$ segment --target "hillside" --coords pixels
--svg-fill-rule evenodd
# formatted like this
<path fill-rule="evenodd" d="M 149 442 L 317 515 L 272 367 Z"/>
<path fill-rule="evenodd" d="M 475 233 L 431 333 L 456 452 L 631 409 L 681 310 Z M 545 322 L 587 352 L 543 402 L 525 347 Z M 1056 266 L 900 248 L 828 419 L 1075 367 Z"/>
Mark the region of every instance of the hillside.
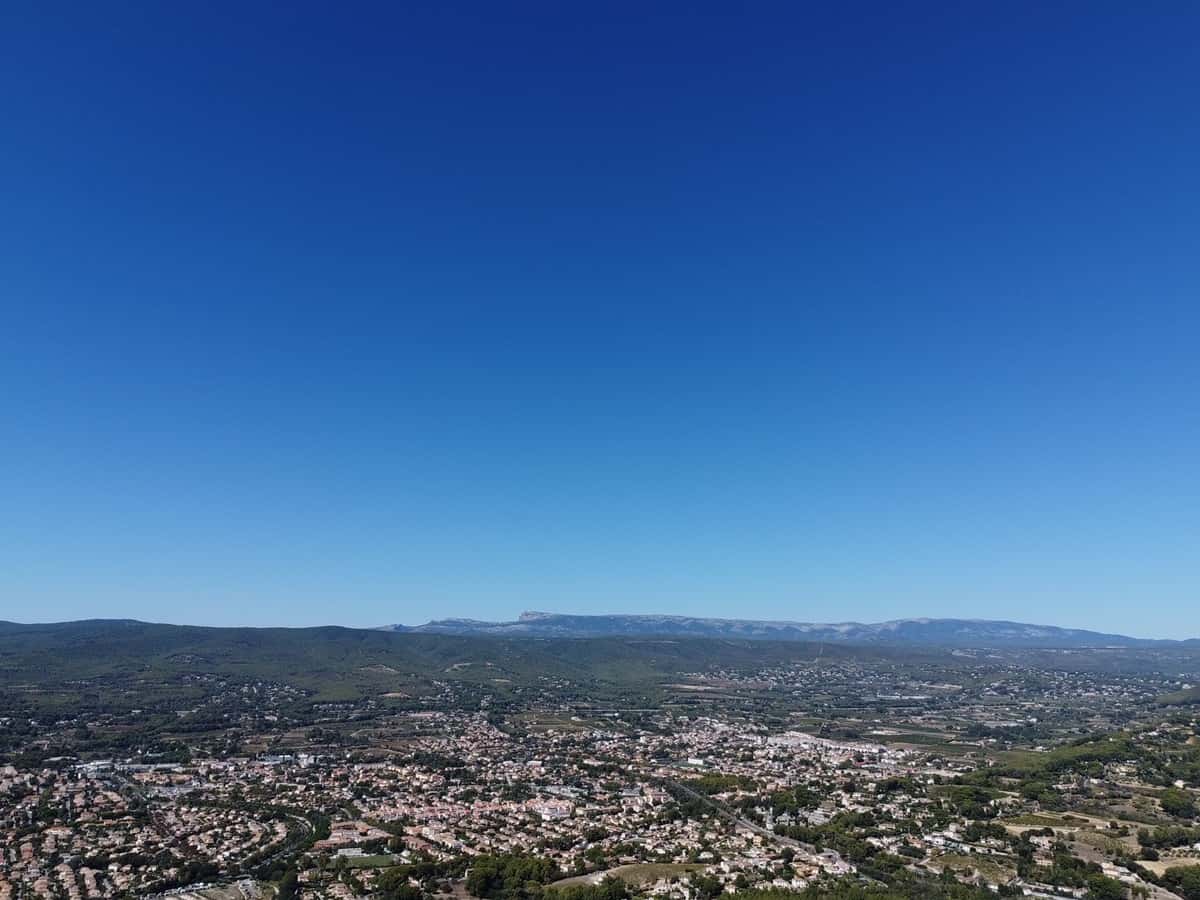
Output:
<path fill-rule="evenodd" d="M 598 697 L 614 692 L 646 689 L 684 673 L 721 668 L 743 669 L 862 652 L 848 647 L 840 651 L 794 642 L 701 639 L 679 640 L 609 637 L 583 639 L 393 633 L 377 630 L 340 628 L 220 628 L 156 624 L 125 620 L 89 620 L 76 622 L 30 625 L 0 623 L 0 688 L 42 707 L 53 695 L 69 705 L 75 695 L 88 693 L 119 707 L 127 694 L 135 706 L 188 689 L 213 678 L 227 678 L 232 682 L 286 683 L 310 692 L 310 700 L 333 701 L 396 692 L 414 696 L 438 692 L 441 682 L 475 686 L 498 694 L 549 684 L 568 691 L 571 685 Z"/>
<path fill-rule="evenodd" d="M 937 667 L 945 675 L 972 667 L 1016 664 L 1079 671 L 1179 671 L 1191 666 L 1198 649 L 1193 643 L 1089 650 L 1010 646 L 978 651 L 930 643 L 773 640 L 762 637 L 666 636 L 659 634 L 544 637 L 527 633 L 452 634 L 340 628 L 221 628 L 156 624 L 127 620 L 89 620 L 76 622 L 29 625 L 0 622 L 0 692 L 21 709 L 161 707 L 206 694 L 220 685 L 288 685 L 302 692 L 307 704 L 384 696 L 415 698 L 440 694 L 451 684 L 460 695 L 504 697 L 541 692 L 560 697 L 600 699 L 635 695 L 651 701 L 662 686 L 690 673 L 731 671 L 756 672 L 771 667 L 842 659 L 896 671 L 914 664 Z"/>

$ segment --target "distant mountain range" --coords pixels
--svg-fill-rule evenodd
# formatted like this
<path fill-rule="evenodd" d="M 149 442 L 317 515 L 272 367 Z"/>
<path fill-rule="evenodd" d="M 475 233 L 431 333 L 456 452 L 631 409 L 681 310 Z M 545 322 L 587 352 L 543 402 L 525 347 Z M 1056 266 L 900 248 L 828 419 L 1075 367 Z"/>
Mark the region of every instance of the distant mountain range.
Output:
<path fill-rule="evenodd" d="M 1104 647 L 1140 647 L 1179 644 L 1200 645 L 1200 640 L 1158 641 L 1077 629 L 992 620 L 914 618 L 875 623 L 810 623 L 786 621 L 765 621 L 658 615 L 572 615 L 527 611 L 513 621 L 493 622 L 456 618 L 437 620 L 419 626 L 389 625 L 382 630 L 402 632 L 517 637 L 675 636 L 769 640 L 821 641 L 854 644 L 913 644 L 930 646 L 1095 648 Z"/>

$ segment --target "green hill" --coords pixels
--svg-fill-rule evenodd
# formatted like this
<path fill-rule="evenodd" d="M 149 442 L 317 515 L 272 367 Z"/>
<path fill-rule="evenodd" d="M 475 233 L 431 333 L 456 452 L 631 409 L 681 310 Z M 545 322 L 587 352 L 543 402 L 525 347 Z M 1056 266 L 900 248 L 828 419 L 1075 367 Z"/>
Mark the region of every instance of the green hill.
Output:
<path fill-rule="evenodd" d="M 308 691 L 311 702 L 349 700 L 392 692 L 415 696 L 436 691 L 439 684 L 473 685 L 499 693 L 554 684 L 556 691 L 570 696 L 572 687 L 592 698 L 633 690 L 653 692 L 658 685 L 686 673 L 718 668 L 756 670 L 767 665 L 864 654 L 878 656 L 886 652 L 746 640 L 631 638 L 497 638 L 433 634 L 409 634 L 335 627 L 305 628 L 217 628 L 155 624 L 124 620 L 92 620 L 42 625 L 0 624 L 0 687 L 41 707 L 56 697 L 56 704 L 70 705 L 71 696 L 91 694 L 113 708 L 143 705 L 174 690 L 187 694 L 199 679 L 224 678 L 240 683 L 260 681 L 290 685 Z"/>

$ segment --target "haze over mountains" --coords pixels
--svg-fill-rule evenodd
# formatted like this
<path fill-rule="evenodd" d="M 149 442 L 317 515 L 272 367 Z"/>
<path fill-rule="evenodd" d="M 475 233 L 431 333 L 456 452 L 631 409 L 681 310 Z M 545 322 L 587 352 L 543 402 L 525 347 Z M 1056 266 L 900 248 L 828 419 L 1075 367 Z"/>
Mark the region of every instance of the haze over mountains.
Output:
<path fill-rule="evenodd" d="M 914 618 L 875 623 L 817 623 L 692 617 L 665 615 L 574 615 L 528 611 L 513 621 L 493 622 L 456 618 L 439 619 L 419 626 L 387 625 L 384 630 L 404 632 L 521 637 L 679 636 L 765 640 L 781 640 L 962 646 L 1127 647 L 1177 643 L 1196 644 L 1200 640 L 1160 641 L 1070 628 L 991 620 Z"/>
<path fill-rule="evenodd" d="M 212 627 L 147 623 L 129 619 L 96 619 L 71 622 L 28 624 L 0 621 L 0 645 L 5 639 L 46 638 L 54 646 L 68 639 L 124 639 L 151 634 L 177 642 L 223 635 L 239 646 L 268 638 L 300 643 L 334 634 L 360 641 L 392 635 L 461 638 L 504 638 L 520 644 L 523 639 L 562 639 L 572 643 L 582 638 L 607 639 L 636 638 L 693 638 L 714 648 L 722 641 L 844 645 L 848 649 L 867 644 L 882 648 L 1002 648 L 1022 649 L 1178 648 L 1190 651 L 1200 647 L 1200 638 L 1151 639 L 1072 628 L 997 620 L 945 618 L 909 618 L 876 623 L 819 623 L 695 617 L 672 615 L 577 615 L 529 611 L 510 621 L 485 621 L 462 618 L 446 618 L 414 626 L 395 624 L 376 628 L 316 627 Z M 4 647 L 0 646 L 0 673 L 3 669 Z"/>

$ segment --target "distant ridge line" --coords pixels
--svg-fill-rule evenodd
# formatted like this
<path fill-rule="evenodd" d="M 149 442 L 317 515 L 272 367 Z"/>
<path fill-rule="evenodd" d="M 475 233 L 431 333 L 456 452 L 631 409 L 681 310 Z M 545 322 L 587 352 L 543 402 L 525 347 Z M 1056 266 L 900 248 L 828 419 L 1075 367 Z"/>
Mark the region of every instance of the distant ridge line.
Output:
<path fill-rule="evenodd" d="M 906 618 L 874 623 L 849 622 L 819 623 L 782 620 L 760 620 L 672 615 L 578 615 L 526 610 L 516 620 L 492 622 L 460 618 L 439 619 L 417 626 L 387 625 L 382 630 L 417 633 L 545 637 L 658 636 L 724 637 L 757 640 L 786 640 L 852 643 L 912 644 L 973 647 L 1008 646 L 1073 648 L 1144 647 L 1200 644 L 1198 640 L 1145 639 L 1082 629 L 999 620 L 944 618 Z"/>
<path fill-rule="evenodd" d="M 380 633 L 466 637 L 550 638 L 687 638 L 845 645 L 971 649 L 1034 648 L 1053 650 L 1148 648 L 1200 649 L 1200 639 L 1151 639 L 1072 628 L 998 620 L 938 618 L 908 618 L 875 623 L 816 623 L 658 615 L 575 615 L 527 611 L 512 621 L 491 622 L 466 618 L 446 618 L 414 626 L 399 624 L 375 627 L 319 626 L 208 626 L 146 622 L 124 618 L 22 623 L 0 619 L 0 635 L 60 634 L 65 635 L 138 635 L 149 629 L 167 629 L 196 635 L 223 633 L 254 641 L 268 634 L 291 634 L 298 638 L 314 634 L 382 635 Z"/>

